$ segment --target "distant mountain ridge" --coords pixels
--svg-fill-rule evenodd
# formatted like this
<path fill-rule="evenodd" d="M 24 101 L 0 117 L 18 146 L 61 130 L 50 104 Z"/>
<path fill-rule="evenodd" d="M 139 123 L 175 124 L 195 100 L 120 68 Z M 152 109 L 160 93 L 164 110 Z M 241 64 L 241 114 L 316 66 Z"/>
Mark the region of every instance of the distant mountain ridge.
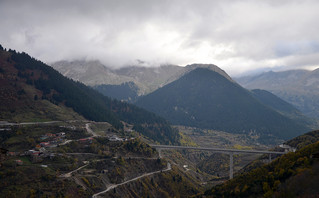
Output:
<path fill-rule="evenodd" d="M 256 98 L 260 101 L 265 105 L 270 107 L 281 114 L 293 120 L 302 125 L 305 124 L 310 127 L 314 129 L 318 128 L 318 125 L 317 120 L 306 116 L 299 110 L 294 106 L 275 95 L 270 92 L 266 91 L 267 90 L 253 89 L 255 90 L 251 90 L 251 92 L 255 98 Z"/>
<path fill-rule="evenodd" d="M 100 85 L 118 85 L 122 84 L 126 82 L 133 82 L 138 86 L 139 90 L 138 95 L 144 95 L 153 91 L 179 78 L 187 73 L 192 70 L 199 67 L 206 68 L 219 73 L 229 80 L 233 80 L 225 72 L 215 65 L 211 64 L 193 64 L 185 66 L 185 67 L 173 65 L 164 65 L 156 67 L 130 66 L 117 69 L 113 69 L 102 64 L 98 61 L 60 61 L 50 65 L 54 68 L 60 72 L 65 76 L 70 78 L 81 82 L 92 87 Z"/>
<path fill-rule="evenodd" d="M 248 89 L 263 89 L 271 92 L 292 104 L 296 107 L 302 112 L 306 115 L 310 117 L 319 118 L 319 69 L 311 71 L 305 70 L 292 70 L 280 72 L 268 72 L 257 75 L 237 78 L 235 80 L 244 87 Z"/>
<path fill-rule="evenodd" d="M 198 68 L 188 73 L 177 80 L 143 97 L 139 98 L 136 104 L 141 107 L 145 108 L 162 116 L 174 124 L 219 130 L 235 133 L 244 133 L 248 134 L 254 131 L 264 135 L 272 135 L 285 139 L 296 136 L 302 133 L 311 130 L 305 124 L 299 123 L 275 111 L 272 107 L 264 105 L 262 101 L 258 100 L 251 92 L 243 88 L 235 82 L 231 81 L 218 73 L 205 68 Z"/>

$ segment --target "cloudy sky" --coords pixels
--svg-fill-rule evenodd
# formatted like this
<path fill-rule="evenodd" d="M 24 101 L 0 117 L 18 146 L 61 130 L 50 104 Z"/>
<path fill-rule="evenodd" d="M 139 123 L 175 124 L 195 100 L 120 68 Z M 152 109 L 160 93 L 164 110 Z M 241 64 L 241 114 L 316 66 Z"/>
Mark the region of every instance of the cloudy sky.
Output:
<path fill-rule="evenodd" d="M 239 75 L 248 72 L 272 69 L 314 68 L 319 66 L 319 0 L 271 0 L 267 1 L 245 0 L 142 0 L 21 0 L 0 0 L 0 44 L 4 47 L 24 51 L 45 62 L 50 63 L 65 59 L 69 60 L 82 59 L 92 60 L 97 59 L 109 67 L 120 67 L 126 65 L 135 64 L 141 60 L 147 65 L 153 66 L 163 64 L 187 65 L 193 63 L 211 63 L 219 66 L 231 75 Z"/>

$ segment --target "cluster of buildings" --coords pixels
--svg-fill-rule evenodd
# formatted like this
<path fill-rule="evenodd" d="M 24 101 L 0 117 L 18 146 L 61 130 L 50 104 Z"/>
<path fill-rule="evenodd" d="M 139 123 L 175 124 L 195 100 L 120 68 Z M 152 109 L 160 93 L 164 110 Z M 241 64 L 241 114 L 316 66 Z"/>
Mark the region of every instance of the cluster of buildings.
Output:
<path fill-rule="evenodd" d="M 51 160 L 55 155 L 55 154 L 50 152 L 45 149 L 51 147 L 56 147 L 57 145 L 62 143 L 65 142 L 65 133 L 63 132 L 62 132 L 54 134 L 52 133 L 45 133 L 47 134 L 41 136 L 40 138 L 43 142 L 38 143 L 35 148 L 24 152 L 7 152 L 8 157 L 9 156 L 29 156 L 32 162 L 40 162 L 44 160 L 42 159 L 49 157 Z M 16 160 L 16 164 L 18 165 L 22 165 L 24 163 L 20 160 Z"/>
<path fill-rule="evenodd" d="M 25 154 L 26 156 L 30 156 L 32 162 L 40 162 L 45 158 L 49 157 L 51 160 L 55 155 L 55 154 L 48 151 L 43 147 L 41 147 L 41 148 L 33 150 L 34 149 L 26 151 Z"/>
<path fill-rule="evenodd" d="M 84 138 L 77 140 L 79 143 L 87 144 L 91 144 L 93 140 L 93 138 L 91 137 L 87 137 L 89 138 Z"/>
<path fill-rule="evenodd" d="M 59 144 L 63 143 L 65 140 L 65 133 L 63 132 L 59 132 L 61 133 L 51 134 L 53 133 L 48 133 L 40 137 L 41 140 L 46 140 L 48 141 L 44 141 L 40 143 L 40 144 L 36 146 L 39 147 L 55 147 Z"/>
<path fill-rule="evenodd" d="M 32 162 L 40 162 L 44 159 L 43 158 L 49 157 L 51 160 L 55 155 L 55 154 L 48 151 L 43 147 L 35 147 L 37 148 L 33 149 L 23 152 L 12 152 L 6 151 L 5 153 L 5 157 L 3 154 L 1 155 L 3 159 L 0 161 L 4 161 L 6 155 L 7 156 L 29 156 Z M 15 160 L 15 161 L 17 165 L 23 165 L 23 161 L 22 161 L 19 159 Z"/>
<path fill-rule="evenodd" d="M 108 140 L 111 141 L 124 141 L 125 139 L 124 138 L 120 138 L 116 135 L 110 135 L 112 136 L 108 136 Z"/>

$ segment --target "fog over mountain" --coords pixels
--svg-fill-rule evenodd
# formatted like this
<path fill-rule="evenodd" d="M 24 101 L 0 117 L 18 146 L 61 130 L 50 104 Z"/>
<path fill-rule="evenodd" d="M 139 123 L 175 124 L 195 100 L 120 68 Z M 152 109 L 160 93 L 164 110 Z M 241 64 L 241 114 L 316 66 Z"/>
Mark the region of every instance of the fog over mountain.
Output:
<path fill-rule="evenodd" d="M 113 69 L 108 67 L 104 65 L 98 61 L 81 61 L 59 61 L 52 64 L 53 69 L 54 68 L 64 75 L 74 80 L 83 82 L 85 84 L 90 86 L 103 85 L 119 85 L 126 82 L 133 82 L 137 85 L 138 89 L 138 94 L 143 95 L 153 91 L 177 79 L 186 73 L 196 68 L 201 67 L 208 68 L 213 71 L 217 72 L 222 75 L 226 78 L 232 81 L 232 80 L 227 73 L 215 65 L 211 64 L 193 64 L 185 66 L 169 65 L 163 65 L 155 67 L 130 66 L 117 69 Z"/>
<path fill-rule="evenodd" d="M 319 2 L 314 0 L 304 1 L 300 0 L 286 1 L 211 1 L 207 0 L 193 1 L 188 0 L 168 1 L 149 1 L 145 0 L 127 1 L 97 1 L 73 0 L 64 1 L 32 0 L 19 1 L 1 0 L 0 5 L 1 28 L 0 41 L 3 46 L 26 52 L 33 56 L 47 63 L 51 63 L 61 60 L 99 60 L 106 66 L 116 68 L 130 65 L 153 66 L 158 66 L 163 64 L 186 65 L 194 63 L 203 63 L 216 64 L 232 76 L 241 74 L 249 71 L 271 69 L 311 68 L 316 67 L 319 60 L 319 30 L 317 20 L 319 16 Z"/>

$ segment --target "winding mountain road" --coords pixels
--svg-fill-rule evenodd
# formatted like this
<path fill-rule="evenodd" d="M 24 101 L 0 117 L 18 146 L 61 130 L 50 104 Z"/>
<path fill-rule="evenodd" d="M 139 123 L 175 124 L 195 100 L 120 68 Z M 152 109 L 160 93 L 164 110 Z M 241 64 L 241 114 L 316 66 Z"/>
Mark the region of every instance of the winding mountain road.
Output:
<path fill-rule="evenodd" d="M 156 171 L 147 173 L 145 173 L 139 176 L 121 183 L 119 184 L 112 184 L 108 185 L 106 189 L 93 195 L 92 194 L 92 198 L 96 198 L 100 195 L 109 191 L 119 186 L 124 185 L 126 184 L 151 175 L 168 171 L 172 170 L 171 169 L 171 165 L 168 161 L 166 168 L 161 170 Z M 68 178 L 72 176 L 72 173 L 76 172 L 79 170 L 84 168 L 89 165 L 89 164 L 88 160 L 85 165 L 82 166 L 77 169 L 61 175 L 58 177 L 67 178 Z M 98 137 L 98 136 L 90 127 L 90 123 L 86 123 L 85 127 L 88 133 L 92 135 L 91 137 Z M 92 153 L 67 153 L 73 155 L 91 154 Z M 76 140 L 67 140 L 67 141 L 61 144 L 62 145 L 68 144 L 69 143 Z M 128 157 L 126 158 L 137 159 L 142 159 L 145 157 Z M 150 158 L 153 159 L 158 159 L 156 158 Z"/>
<path fill-rule="evenodd" d="M 98 136 L 90 127 L 90 123 L 86 123 L 85 127 L 88 133 L 92 134 L 92 137 L 97 137 Z"/>
<path fill-rule="evenodd" d="M 143 174 L 143 175 L 136 177 L 130 180 L 128 180 L 122 183 L 118 184 L 112 184 L 108 186 L 106 190 L 100 192 L 93 195 L 92 198 L 98 198 L 98 196 L 111 190 L 119 186 L 129 183 L 133 181 L 135 181 L 144 177 L 145 177 L 155 174 L 168 171 L 171 170 L 171 164 L 169 163 L 167 163 L 167 168 L 162 170 L 152 172 Z"/>
<path fill-rule="evenodd" d="M 13 126 L 28 125 L 48 125 L 63 122 L 61 121 L 53 121 L 37 122 L 29 122 L 15 123 L 11 123 L 6 121 L 2 121 L 1 123 L 0 121 L 0 126 Z"/>
<path fill-rule="evenodd" d="M 89 165 L 89 164 L 88 160 L 85 165 L 82 166 L 77 169 L 61 175 L 58 177 L 62 177 L 67 178 L 72 176 L 72 172 L 73 173 Z"/>

